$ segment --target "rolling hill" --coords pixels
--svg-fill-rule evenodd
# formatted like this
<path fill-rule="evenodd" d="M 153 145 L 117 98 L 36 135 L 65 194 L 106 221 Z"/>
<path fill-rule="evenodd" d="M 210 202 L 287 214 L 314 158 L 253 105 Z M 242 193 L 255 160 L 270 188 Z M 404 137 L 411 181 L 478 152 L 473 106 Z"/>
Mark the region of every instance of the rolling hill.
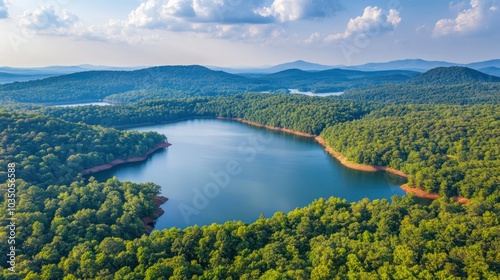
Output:
<path fill-rule="evenodd" d="M 500 78 L 483 73 L 469 68 L 453 66 L 454 67 L 439 67 L 428 71 L 409 81 L 398 84 L 387 84 L 375 87 L 348 90 L 343 96 L 343 98 L 349 99 L 392 103 L 415 104 L 477 104 L 481 103 L 500 104 Z"/>
<path fill-rule="evenodd" d="M 102 71 L 106 70 L 119 71 L 124 71 L 137 70 L 145 67 L 120 67 L 104 66 L 85 64 L 86 65 L 70 66 L 50 66 L 46 67 L 26 68 L 0 67 L 0 84 L 4 84 L 8 83 L 30 81 L 36 80 L 63 75 L 89 71 Z"/>
<path fill-rule="evenodd" d="M 490 75 L 498 77 L 500 77 L 500 68 L 498 67 L 484 67 L 486 68 L 482 68 L 478 69 L 479 71 L 484 73 Z"/>
<path fill-rule="evenodd" d="M 365 71 L 399 70 L 408 70 L 420 72 L 425 72 L 431 69 L 440 67 L 444 67 L 459 66 L 471 68 L 476 70 L 480 70 L 481 68 L 494 67 L 500 68 L 500 59 L 496 59 L 478 62 L 468 63 L 456 63 L 444 61 L 431 61 L 420 59 L 406 59 L 402 60 L 398 60 L 386 62 L 361 64 L 363 65 L 350 66 L 340 67 L 343 69 L 347 69 Z"/>
<path fill-rule="evenodd" d="M 385 62 L 376 62 L 350 66 L 344 65 L 335 65 L 335 66 L 313 63 L 301 60 L 280 64 L 273 66 L 254 67 L 250 68 L 207 67 L 213 70 L 221 70 L 229 73 L 240 74 L 247 76 L 251 75 L 276 73 L 284 70 L 295 69 L 306 71 L 322 71 L 336 68 L 348 70 L 369 71 L 400 70 L 416 71 L 422 73 L 434 68 L 441 67 L 461 66 L 479 70 L 486 68 L 493 67 L 500 68 L 500 59 L 496 59 L 470 63 L 458 63 L 443 61 L 432 61 L 421 59 L 404 59 L 400 60 L 397 60 Z"/>
<path fill-rule="evenodd" d="M 296 69 L 304 71 L 321 71 L 331 69 L 336 67 L 332 66 L 326 65 L 321 64 L 313 63 L 302 60 L 296 60 L 298 61 L 289 62 L 276 65 L 272 66 L 254 67 L 235 68 L 223 67 L 211 66 L 207 66 L 209 69 L 223 71 L 228 73 L 237 74 L 241 74 L 245 76 L 252 74 L 270 74 L 292 69 Z"/>
<path fill-rule="evenodd" d="M 470 68 L 457 66 L 453 66 L 451 67 L 440 67 L 432 69 L 426 72 L 412 80 L 409 83 L 421 85 L 446 85 L 461 84 L 483 82 L 500 82 L 500 77 L 492 76 Z"/>
<path fill-rule="evenodd" d="M 181 91 L 187 91 L 197 95 L 213 95 L 222 94 L 227 92 L 256 90 L 260 89 L 258 83 L 249 83 L 247 78 L 218 71 L 213 71 L 201 66 L 163 66 L 131 71 L 90 71 L 65 75 L 27 82 L 6 84 L 0 86 L 0 96 L 6 101 L 41 103 L 76 102 L 87 100 L 101 100 L 112 94 L 122 93 L 130 91 L 167 89 Z"/>
<path fill-rule="evenodd" d="M 351 66 L 343 67 L 343 69 L 351 69 L 365 71 L 370 71 L 393 70 L 397 69 L 400 70 L 409 70 L 413 71 L 424 72 L 430 69 L 438 67 L 442 67 L 453 66 L 457 64 L 444 61 L 430 61 L 419 59 L 406 59 L 404 60 L 399 60 L 387 62 L 377 63 L 369 63 L 355 66 Z"/>

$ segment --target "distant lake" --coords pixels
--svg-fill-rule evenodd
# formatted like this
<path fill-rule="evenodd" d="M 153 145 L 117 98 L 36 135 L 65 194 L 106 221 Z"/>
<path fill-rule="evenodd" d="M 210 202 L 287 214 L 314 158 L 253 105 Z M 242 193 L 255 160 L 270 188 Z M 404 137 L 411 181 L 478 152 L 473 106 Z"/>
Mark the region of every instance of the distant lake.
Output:
<path fill-rule="evenodd" d="M 90 102 L 88 103 L 81 103 L 67 104 L 55 105 L 52 107 L 70 107 L 87 106 L 91 105 L 100 106 L 107 106 L 112 105 L 111 103 L 103 102 Z"/>
<path fill-rule="evenodd" d="M 162 207 L 165 211 L 164 215 L 158 219 L 155 229 L 175 227 L 183 228 L 196 224 L 201 226 L 233 220 L 241 220 L 248 223 L 255 221 L 262 212 L 268 218 L 278 211 L 288 212 L 298 207 L 304 207 L 317 198 L 334 196 L 346 199 L 351 202 L 360 200 L 365 197 L 372 199 L 389 198 L 394 195 L 405 195 L 399 187 L 402 182 L 400 178 L 384 172 L 369 173 L 348 169 L 326 153 L 322 147 L 312 139 L 252 126 L 237 122 L 212 119 L 201 119 L 161 125 L 143 127 L 134 129 L 140 131 L 156 131 L 166 135 L 173 145 L 164 150 L 154 153 L 147 161 L 118 166 L 113 169 L 96 174 L 97 180 L 105 180 L 115 175 L 121 180 L 137 182 L 154 182 L 162 187 L 162 194 L 170 199 Z"/>
<path fill-rule="evenodd" d="M 297 89 L 289 89 L 290 93 L 293 94 L 301 94 L 311 96 L 318 96 L 322 97 L 331 96 L 338 96 L 343 94 L 345 92 L 337 92 L 319 93 L 314 93 L 309 91 L 307 92 L 300 91 Z"/>

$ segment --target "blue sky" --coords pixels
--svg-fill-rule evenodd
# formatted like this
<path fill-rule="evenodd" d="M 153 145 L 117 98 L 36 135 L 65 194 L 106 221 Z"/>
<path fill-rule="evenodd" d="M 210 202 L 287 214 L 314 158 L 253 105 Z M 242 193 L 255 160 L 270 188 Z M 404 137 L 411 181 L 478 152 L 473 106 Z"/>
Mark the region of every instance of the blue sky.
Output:
<path fill-rule="evenodd" d="M 109 0 L 105 1 L 89 0 L 85 1 L 67 0 L 0 0 L 0 66 L 29 67 L 35 66 L 91 64 L 115 66 L 193 64 L 228 66 L 254 66 L 271 65 L 300 59 L 330 65 L 352 65 L 409 58 L 420 58 L 430 60 L 442 60 L 465 63 L 500 58 L 500 4 L 498 0 L 476 0 L 454 1 L 418 0 L 355 1 L 339 0 Z"/>

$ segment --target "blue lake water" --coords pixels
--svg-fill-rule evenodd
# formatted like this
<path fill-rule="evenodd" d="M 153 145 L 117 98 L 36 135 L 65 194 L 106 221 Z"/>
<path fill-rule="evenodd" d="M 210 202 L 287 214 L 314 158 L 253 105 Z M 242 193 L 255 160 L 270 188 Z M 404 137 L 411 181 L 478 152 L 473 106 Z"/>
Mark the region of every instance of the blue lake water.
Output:
<path fill-rule="evenodd" d="M 183 228 L 187 226 L 197 224 L 201 226 L 213 223 L 223 223 L 229 220 L 241 220 L 248 223 L 255 221 L 261 213 L 268 218 L 278 211 L 288 212 L 298 207 L 305 207 L 317 198 L 335 196 L 352 202 L 367 197 L 371 199 L 389 198 L 394 195 L 405 195 L 399 186 L 402 182 L 400 178 L 385 172 L 372 173 L 353 170 L 345 167 L 326 153 L 322 147 L 312 139 L 252 126 L 238 122 L 212 119 L 201 119 L 161 125 L 142 127 L 134 129 L 140 131 L 156 131 L 166 135 L 173 145 L 155 153 L 147 161 L 118 166 L 113 169 L 96 174 L 97 180 L 103 180 L 115 176 L 122 180 L 137 182 L 154 182 L 162 187 L 162 194 L 170 199 L 162 207 L 165 211 L 164 215 L 158 219 L 155 229 L 175 227 Z"/>
<path fill-rule="evenodd" d="M 72 107 L 87 106 L 91 105 L 100 106 L 107 106 L 112 105 L 111 103 L 103 102 L 90 102 L 88 103 L 82 103 L 70 104 L 54 105 L 54 107 Z"/>

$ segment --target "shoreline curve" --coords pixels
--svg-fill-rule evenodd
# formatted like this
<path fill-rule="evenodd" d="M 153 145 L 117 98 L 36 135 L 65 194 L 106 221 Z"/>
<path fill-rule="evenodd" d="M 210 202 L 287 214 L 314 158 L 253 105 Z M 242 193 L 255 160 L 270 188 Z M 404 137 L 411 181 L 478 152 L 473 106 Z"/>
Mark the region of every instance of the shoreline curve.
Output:
<path fill-rule="evenodd" d="M 246 124 L 267 129 L 289 133 L 300 136 L 312 138 L 324 148 L 327 153 L 339 161 L 343 165 L 348 168 L 366 172 L 373 172 L 384 171 L 406 179 L 408 178 L 408 174 L 398 170 L 385 166 L 378 166 L 365 164 L 361 164 L 348 161 L 340 152 L 336 151 L 331 147 L 328 144 L 325 139 L 320 136 L 313 134 L 301 132 L 289 129 L 260 124 L 255 122 L 245 120 L 241 118 L 233 118 L 217 117 L 217 119 L 238 121 Z M 436 200 L 440 198 L 440 194 L 431 193 L 419 188 L 413 187 L 406 184 L 399 186 L 407 195 L 412 194 L 420 198 Z M 452 199 L 462 204 L 467 204 L 471 201 L 464 197 L 454 196 Z"/>
<path fill-rule="evenodd" d="M 154 203 L 156 209 L 155 210 L 153 216 L 148 216 L 141 219 L 144 225 L 145 231 L 146 233 L 150 234 L 154 229 L 156 222 L 157 219 L 165 213 L 165 212 L 161 207 L 161 205 L 168 201 L 168 198 L 163 196 L 153 196 L 152 199 Z"/>
<path fill-rule="evenodd" d="M 126 159 L 117 159 L 107 164 L 96 166 L 82 171 L 82 175 L 87 175 L 102 171 L 107 170 L 119 165 L 127 163 L 138 162 L 146 160 L 150 155 L 158 150 L 171 146 L 171 144 L 167 142 L 160 143 L 153 148 L 147 151 L 146 155 L 141 157 L 137 157 Z M 141 219 L 144 225 L 144 229 L 147 234 L 150 234 L 154 229 L 155 224 L 157 219 L 164 214 L 164 210 L 160 206 L 166 202 L 169 198 L 162 196 L 153 196 L 152 199 L 155 205 L 156 209 L 153 215 L 154 217 L 149 216 Z"/>
<path fill-rule="evenodd" d="M 169 142 L 165 142 L 163 143 L 159 143 L 158 145 L 151 149 L 147 151 L 146 155 L 140 157 L 136 157 L 127 159 L 116 159 L 111 162 L 107 164 L 95 166 L 91 168 L 81 171 L 82 175 L 87 175 L 110 169 L 118 165 L 128 163 L 138 162 L 146 160 L 151 154 L 158 150 L 171 146 L 173 144 L 167 143 Z"/>

